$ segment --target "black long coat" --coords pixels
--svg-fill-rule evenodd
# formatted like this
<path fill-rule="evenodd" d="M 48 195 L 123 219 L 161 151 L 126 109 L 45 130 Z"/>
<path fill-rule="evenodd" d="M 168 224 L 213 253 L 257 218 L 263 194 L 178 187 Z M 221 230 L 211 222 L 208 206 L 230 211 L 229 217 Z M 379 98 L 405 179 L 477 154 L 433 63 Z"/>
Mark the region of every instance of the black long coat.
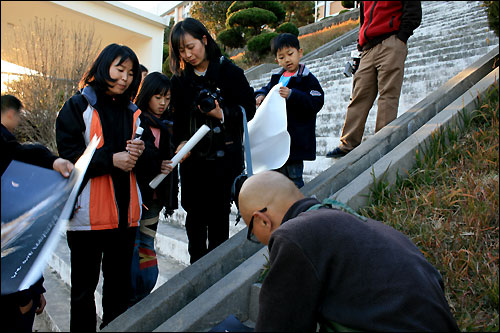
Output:
<path fill-rule="evenodd" d="M 244 167 L 243 162 L 242 135 L 243 131 L 242 114 L 240 104 L 245 110 L 248 121 L 253 118 L 256 109 L 253 91 L 244 75 L 243 70 L 222 56 L 220 61 L 211 61 L 204 76 L 197 76 L 189 66 L 182 75 L 172 77 L 172 102 L 174 114 L 174 142 L 176 146 L 181 142 L 187 140 L 204 124 L 208 125 L 211 130 L 192 151 L 191 155 L 180 165 L 182 205 L 185 210 L 199 206 L 198 202 L 213 203 L 212 207 L 229 204 L 228 197 L 230 186 L 235 177 L 240 174 Z M 214 91 L 218 88 L 223 101 L 221 105 L 224 113 L 224 123 L 203 113 L 197 108 L 196 99 L 199 92 L 204 88 Z"/>
<path fill-rule="evenodd" d="M 150 181 L 160 173 L 162 160 L 171 160 L 175 153 L 175 148 L 172 141 L 172 137 L 166 115 L 160 119 L 156 118 L 146 111 L 142 110 L 140 117 L 141 122 L 141 126 L 144 130 L 141 138 L 145 144 L 145 149 L 139 160 L 137 161 L 136 170 L 137 179 L 143 200 L 146 205 L 153 200 L 154 193 L 156 190 L 156 195 L 161 204 L 166 208 L 168 214 L 178 207 L 178 171 L 177 167 L 161 182 L 154 191 L 149 185 Z M 158 128 L 160 131 L 159 149 L 154 144 L 155 138 L 150 127 Z"/>

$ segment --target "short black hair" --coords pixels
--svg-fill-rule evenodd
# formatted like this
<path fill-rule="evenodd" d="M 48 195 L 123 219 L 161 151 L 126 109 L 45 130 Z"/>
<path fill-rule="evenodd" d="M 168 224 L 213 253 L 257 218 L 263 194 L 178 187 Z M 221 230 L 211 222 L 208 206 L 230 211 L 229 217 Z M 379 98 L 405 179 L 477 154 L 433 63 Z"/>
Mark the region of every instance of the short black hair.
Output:
<path fill-rule="evenodd" d="M 1 112 L 3 113 L 8 110 L 13 108 L 16 112 L 20 112 L 21 108 L 23 108 L 23 105 L 19 99 L 12 95 L 1 95 Z"/>
<path fill-rule="evenodd" d="M 281 33 L 271 40 L 271 50 L 272 54 L 276 55 L 279 50 L 285 47 L 292 47 L 298 49 L 296 50 L 300 50 L 300 44 L 298 39 L 295 35 L 288 33 Z"/>
<path fill-rule="evenodd" d="M 152 72 L 146 76 L 142 83 L 141 87 L 135 101 L 135 103 L 142 112 L 147 112 L 149 108 L 149 102 L 151 98 L 155 95 L 159 94 L 164 95 L 170 90 L 171 85 L 170 80 L 167 76 L 162 73 L 158 72 Z"/>
<path fill-rule="evenodd" d="M 114 82 L 109 73 L 111 65 L 116 58 L 120 56 L 120 61 L 118 65 L 122 64 L 126 60 L 130 59 L 133 65 L 133 81 L 124 93 L 119 98 L 125 101 L 130 101 L 132 97 L 136 95 L 138 89 L 142 79 L 138 59 L 133 50 L 126 46 L 113 43 L 105 47 L 96 58 L 93 63 L 80 81 L 79 88 L 81 89 L 88 85 L 99 91 L 103 92 L 107 91 L 110 86 L 106 81 Z"/>
<path fill-rule="evenodd" d="M 186 69 L 186 66 L 192 66 L 184 62 L 180 56 L 179 51 L 180 43 L 184 40 L 184 36 L 186 33 L 190 35 L 194 38 L 202 41 L 205 35 L 208 43 L 205 47 L 206 56 L 209 61 L 218 61 L 222 54 L 219 47 L 216 42 L 215 42 L 206 28 L 200 21 L 192 18 L 186 18 L 175 25 L 171 31 L 169 39 L 170 70 L 177 76 L 181 75 L 182 71 Z"/>
<path fill-rule="evenodd" d="M 142 64 L 140 64 L 140 67 L 141 73 L 144 72 L 149 72 L 149 70 Z"/>

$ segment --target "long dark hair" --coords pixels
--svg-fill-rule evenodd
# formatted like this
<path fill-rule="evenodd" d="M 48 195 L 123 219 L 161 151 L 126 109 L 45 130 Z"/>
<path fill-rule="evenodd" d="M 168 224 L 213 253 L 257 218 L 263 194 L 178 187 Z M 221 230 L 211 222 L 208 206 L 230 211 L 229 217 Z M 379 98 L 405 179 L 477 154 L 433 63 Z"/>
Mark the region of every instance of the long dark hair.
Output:
<path fill-rule="evenodd" d="M 107 91 L 110 86 L 107 81 L 116 82 L 110 77 L 109 70 L 114 60 L 118 57 L 120 57 L 119 65 L 128 59 L 132 60 L 133 81 L 124 93 L 118 98 L 128 101 L 130 101 L 132 97 L 136 95 L 139 86 L 141 82 L 141 75 L 138 58 L 137 57 L 133 50 L 126 46 L 113 43 L 105 47 L 96 58 L 88 70 L 83 76 L 79 83 L 79 89 L 81 89 L 88 85 L 92 86 L 95 90 L 103 92 Z"/>
<path fill-rule="evenodd" d="M 203 36 L 206 36 L 207 44 L 205 47 L 206 56 L 209 61 L 218 61 L 222 54 L 219 47 L 216 42 L 215 42 L 206 28 L 200 21 L 192 18 L 187 18 L 182 21 L 178 22 L 173 28 L 170 34 L 170 47 L 169 51 L 170 57 L 170 69 L 176 76 L 180 76 L 187 66 L 192 66 L 189 64 L 184 62 L 180 56 L 179 51 L 180 44 L 184 39 L 186 33 L 203 42 Z"/>
<path fill-rule="evenodd" d="M 149 110 L 149 102 L 151 98 L 155 95 L 159 94 L 164 95 L 169 91 L 171 86 L 170 79 L 165 75 L 159 72 L 152 72 L 146 76 L 141 86 L 138 94 L 136 98 L 135 103 L 141 111 L 146 112 Z"/>

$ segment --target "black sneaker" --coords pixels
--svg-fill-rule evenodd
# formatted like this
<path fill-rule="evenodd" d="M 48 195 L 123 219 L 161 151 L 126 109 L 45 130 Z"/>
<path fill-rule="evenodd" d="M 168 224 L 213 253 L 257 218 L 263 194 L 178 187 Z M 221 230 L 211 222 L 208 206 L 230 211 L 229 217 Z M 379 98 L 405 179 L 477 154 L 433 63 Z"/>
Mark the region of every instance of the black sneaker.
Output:
<path fill-rule="evenodd" d="M 331 158 L 339 158 L 344 156 L 349 152 L 345 152 L 343 151 L 338 147 L 333 150 L 327 153 L 326 156 L 326 157 Z"/>

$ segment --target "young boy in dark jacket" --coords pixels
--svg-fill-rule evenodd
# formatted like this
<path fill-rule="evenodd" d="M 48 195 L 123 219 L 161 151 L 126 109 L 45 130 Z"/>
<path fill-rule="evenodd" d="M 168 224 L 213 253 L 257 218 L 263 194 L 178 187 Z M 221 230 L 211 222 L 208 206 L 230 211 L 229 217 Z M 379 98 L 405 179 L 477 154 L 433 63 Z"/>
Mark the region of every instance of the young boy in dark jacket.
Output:
<path fill-rule="evenodd" d="M 316 115 L 321 109 L 324 103 L 324 93 L 318 81 L 305 65 L 299 63 L 303 53 L 297 37 L 293 34 L 283 33 L 274 38 L 271 42 L 271 51 L 275 54 L 277 63 L 282 67 L 277 73 L 272 75 L 268 84 L 255 92 L 256 103 L 258 107 L 265 97 L 274 86 L 280 82 L 284 85 L 279 90 L 280 96 L 286 99 L 287 117 L 287 129 L 291 138 L 290 154 L 287 161 L 278 171 L 291 179 L 299 189 L 304 185 L 303 176 L 303 160 L 316 160 L 316 140 L 315 135 Z"/>

